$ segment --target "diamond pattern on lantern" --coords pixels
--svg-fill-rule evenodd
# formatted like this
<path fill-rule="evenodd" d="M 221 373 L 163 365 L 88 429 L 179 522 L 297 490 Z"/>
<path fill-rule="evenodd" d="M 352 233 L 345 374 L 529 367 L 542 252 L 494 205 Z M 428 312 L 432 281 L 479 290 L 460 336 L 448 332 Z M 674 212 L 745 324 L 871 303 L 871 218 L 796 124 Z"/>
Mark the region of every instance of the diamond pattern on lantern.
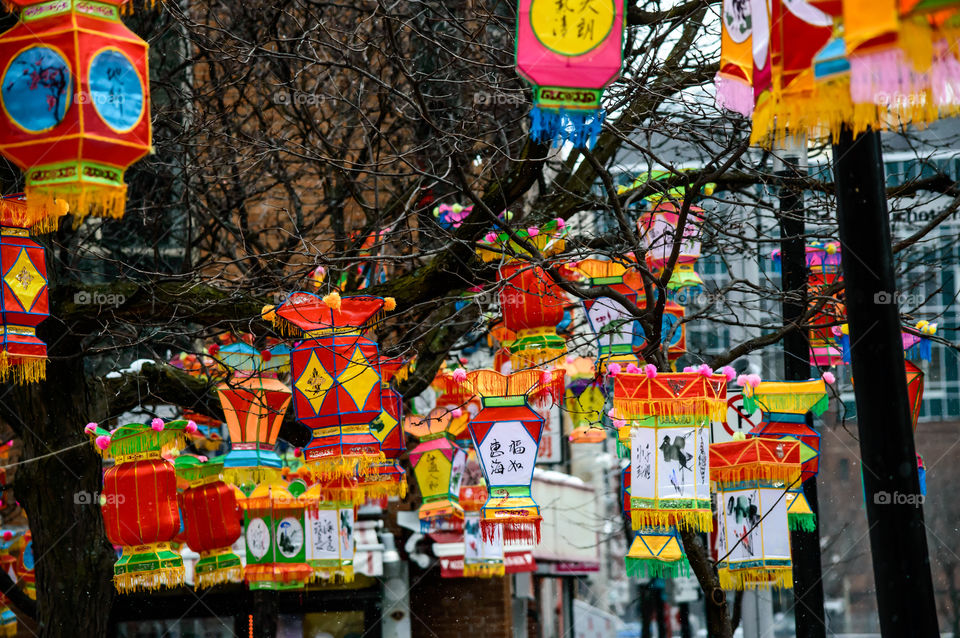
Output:
<path fill-rule="evenodd" d="M 21 250 L 12 268 L 10 268 L 4 280 L 15 295 L 25 310 L 29 311 L 47 283 L 34 265 L 25 250 Z"/>
<path fill-rule="evenodd" d="M 328 391 L 333 387 L 335 382 L 320 362 L 315 351 L 311 351 L 310 358 L 304 372 L 298 379 L 295 386 L 307 399 L 315 413 L 319 414 L 322 405 Z"/>
<path fill-rule="evenodd" d="M 345 369 L 338 376 L 336 382 L 343 387 L 356 404 L 357 408 L 363 407 L 374 388 L 379 390 L 381 383 L 381 376 L 378 371 L 367 359 L 359 348 L 354 349 L 349 362 Z"/>

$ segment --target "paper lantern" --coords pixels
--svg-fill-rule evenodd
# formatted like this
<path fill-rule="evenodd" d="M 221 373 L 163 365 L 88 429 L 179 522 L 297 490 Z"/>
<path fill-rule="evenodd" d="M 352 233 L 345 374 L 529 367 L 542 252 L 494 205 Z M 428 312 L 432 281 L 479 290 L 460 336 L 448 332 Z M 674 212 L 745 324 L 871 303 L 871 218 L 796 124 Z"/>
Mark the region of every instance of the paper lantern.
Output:
<path fill-rule="evenodd" d="M 451 412 L 451 420 L 447 428 L 459 442 L 467 431 L 467 425 L 471 417 L 479 411 L 479 402 L 467 386 L 457 379 L 455 375 L 457 368 L 448 368 L 444 363 L 431 383 L 431 388 L 437 393 L 436 408 L 447 410 Z M 454 416 L 454 410 L 460 410 L 460 416 Z M 468 440 L 470 435 L 466 435 Z"/>
<path fill-rule="evenodd" d="M 92 425 L 85 428 L 88 435 L 96 441 L 98 450 L 104 458 L 113 458 L 116 464 L 105 471 L 101 510 L 108 540 L 122 547 L 122 554 L 114 568 L 114 585 L 122 593 L 144 589 L 148 590 L 183 585 L 184 567 L 181 557 L 170 545 L 181 528 L 177 496 L 176 475 L 173 465 L 162 457 L 185 444 L 186 420 L 165 423 L 155 418 L 151 425 L 137 424 L 126 425 L 110 432 Z"/>
<path fill-rule="evenodd" d="M 602 296 L 592 299 L 584 299 L 582 303 L 590 328 L 596 338 L 598 351 L 598 365 L 601 371 L 605 370 L 607 365 L 614 362 L 624 366 L 632 363 L 636 365 L 642 362 L 635 353 L 633 344 L 634 336 L 638 329 L 636 319 L 631 312 L 618 301 L 610 297 Z M 585 282 L 591 286 L 606 286 L 623 296 L 632 304 L 637 305 L 638 290 L 642 288 L 642 282 L 637 271 L 617 262 L 589 259 L 573 265 L 572 269 L 586 278 Z"/>
<path fill-rule="evenodd" d="M 805 415 L 808 411 L 818 416 L 829 407 L 829 399 L 824 380 L 818 379 L 806 381 L 765 381 L 756 386 L 745 385 L 743 389 L 743 405 L 746 413 L 751 414 L 759 408 L 762 414 L 762 420 L 748 435 L 800 442 L 800 455 L 803 466 L 802 481 L 816 476 L 819 466 L 820 434 L 806 424 Z"/>
<path fill-rule="evenodd" d="M 463 510 L 459 502 L 460 485 L 467 457 L 466 451 L 457 444 L 447 427 L 450 423 L 449 413 L 437 408 L 425 419 L 409 419 L 404 421 L 404 429 L 410 434 L 419 438 L 421 442 L 409 452 L 409 457 L 422 498 L 422 504 L 418 512 L 422 533 L 458 530 L 463 526 Z"/>
<path fill-rule="evenodd" d="M 646 262 L 652 273 L 659 277 L 670 261 L 678 232 L 679 220 L 681 209 L 673 202 L 663 200 L 656 203 L 652 210 L 642 213 L 637 223 L 641 241 L 644 246 Z M 690 205 L 681 238 L 678 255 L 667 287 L 671 292 L 690 287 L 702 287 L 703 281 L 694 268 L 701 251 L 700 231 L 703 209 Z"/>
<path fill-rule="evenodd" d="M 282 463 L 274 448 L 291 396 L 290 388 L 276 379 L 259 376 L 236 378 L 219 386 L 217 390 L 230 434 L 231 450 L 224 459 L 224 476 L 235 484 L 251 483 L 278 478 Z"/>
<path fill-rule="evenodd" d="M 355 525 L 355 501 L 359 492 L 356 480 L 340 477 L 312 485 L 303 496 L 309 503 L 306 516 L 307 535 L 307 561 L 313 571 L 314 579 L 337 583 L 347 583 L 354 581 L 354 569 L 353 564 L 355 553 L 354 533 Z"/>
<path fill-rule="evenodd" d="M 800 482 L 800 442 L 777 439 L 751 438 L 710 445 L 711 478 L 717 485 L 719 562 L 717 566 L 721 587 L 729 591 L 770 587 L 793 588 L 786 491 Z"/>
<path fill-rule="evenodd" d="M 708 450 L 710 421 L 722 418 L 726 410 L 726 377 L 722 375 L 705 375 L 698 373 L 662 373 L 655 375 L 622 373 L 614 376 L 613 412 L 615 418 L 632 422 L 629 431 L 631 455 L 631 516 L 634 528 L 675 526 L 708 532 L 712 525 L 709 484 L 710 471 Z"/>
<path fill-rule="evenodd" d="M 463 532 L 464 552 L 463 577 L 486 578 L 504 575 L 506 570 L 502 538 L 498 535 L 484 538 L 480 531 L 481 510 L 488 498 L 488 491 L 484 484 L 460 487 L 460 502 L 464 510 L 464 521 Z"/>
<path fill-rule="evenodd" d="M 606 432 L 602 424 L 606 398 L 600 388 L 595 381 L 591 365 L 591 373 L 589 377 L 574 378 L 569 384 L 565 393 L 564 408 L 574 427 L 569 437 L 570 443 L 596 443 L 606 439 Z"/>
<path fill-rule="evenodd" d="M 11 380 L 17 383 L 35 382 L 45 378 L 47 347 L 36 335 L 36 327 L 49 316 L 48 291 L 44 249 L 27 236 L 27 230 L 20 225 L 29 223 L 29 214 L 25 201 L 20 196 L 0 200 L 0 260 L 2 267 L 2 307 L 0 311 L 2 322 L 2 339 L 0 343 L 0 382 Z"/>
<path fill-rule="evenodd" d="M 200 589 L 229 582 L 236 583 L 243 581 L 243 567 L 240 559 L 232 550 L 232 546 L 242 533 L 242 514 L 237 501 L 236 490 L 221 479 L 223 460 L 202 463 L 194 456 L 179 456 L 174 463 L 177 475 L 188 483 L 180 499 L 185 528 L 187 545 L 201 555 L 194 568 L 195 588 Z"/>
<path fill-rule="evenodd" d="M 243 376 L 249 376 L 257 374 L 274 377 L 278 374 L 289 371 L 290 359 L 290 350 L 285 344 L 274 344 L 270 347 L 265 349 L 259 349 L 243 341 L 238 341 L 221 347 L 217 350 L 216 358 L 221 366 L 226 369 L 228 373 Z"/>
<path fill-rule="evenodd" d="M 312 439 L 304 449 L 304 459 L 316 476 L 324 478 L 365 474 L 374 463 L 384 460 L 379 441 L 371 434 L 370 424 L 382 413 L 380 360 L 378 343 L 362 334 L 377 322 L 386 306 L 393 307 L 393 301 L 376 297 L 358 296 L 341 298 L 335 293 L 322 298 L 306 293 L 298 293 L 288 298 L 275 312 L 275 324 L 287 333 L 304 339 L 292 350 L 293 402 L 297 420 L 312 430 Z"/>
<path fill-rule="evenodd" d="M 786 495 L 786 503 L 789 529 L 793 530 L 801 530 L 810 532 L 816 529 L 816 515 L 812 510 L 801 488 L 789 490 Z"/>
<path fill-rule="evenodd" d="M 123 171 L 151 150 L 147 43 L 123 25 L 118 14 L 126 0 L 50 4 L 23 0 L 11 0 L 10 4 L 22 10 L 18 24 L 0 36 L 0 59 L 4 71 L 0 96 L 0 151 L 25 171 L 27 205 L 40 211 L 57 210 L 56 198 L 67 203 L 72 214 L 79 219 L 91 214 L 109 217 L 123 216 L 127 190 Z"/>
<path fill-rule="evenodd" d="M 638 531 L 625 558 L 625 564 L 628 577 L 637 578 L 675 578 L 689 576 L 690 568 L 680 539 L 676 531 L 670 528 L 645 528 Z"/>
<path fill-rule="evenodd" d="M 307 553 L 304 517 L 307 501 L 293 494 L 286 482 L 279 480 L 257 486 L 246 498 L 238 501 L 244 513 L 244 533 L 246 549 L 246 566 L 244 570 L 244 578 L 251 590 L 285 590 L 301 588 L 314 572 L 307 562 Z"/>
<path fill-rule="evenodd" d="M 569 141 L 576 147 L 591 147 L 600 131 L 604 112 L 601 105 L 602 89 L 619 76 L 622 62 L 623 3 L 618 0 L 607 2 L 597 0 L 559 5 L 545 0 L 523 0 L 519 3 L 516 53 L 518 73 L 533 85 L 533 101 L 531 135 L 534 140 Z"/>
<path fill-rule="evenodd" d="M 715 80 L 716 92 L 715 96 L 718 108 L 724 108 L 748 117 L 753 113 L 754 99 L 752 81 L 753 71 L 752 48 L 752 3 L 735 0 L 723 0 L 721 13 L 723 24 L 721 39 L 721 50 L 720 67 Z"/>
<path fill-rule="evenodd" d="M 492 370 L 481 370 L 468 373 L 467 381 L 482 402 L 481 412 L 471 421 L 469 428 L 489 492 L 489 498 L 481 510 L 481 532 L 486 540 L 501 534 L 505 545 L 539 543 L 541 518 L 539 509 L 531 494 L 531 483 L 543 426 L 543 418 L 531 407 L 530 402 L 547 398 L 556 401 L 562 396 L 564 372 L 561 368 L 549 371 L 530 370 L 504 375 Z"/>
<path fill-rule="evenodd" d="M 402 426 L 402 419 L 403 397 L 392 387 L 390 382 L 395 374 L 403 365 L 403 361 L 397 357 L 393 359 L 381 359 L 380 363 L 381 375 L 381 412 L 371 425 L 371 432 L 378 441 L 381 449 L 388 461 L 398 458 L 405 449 L 405 443 Z"/>

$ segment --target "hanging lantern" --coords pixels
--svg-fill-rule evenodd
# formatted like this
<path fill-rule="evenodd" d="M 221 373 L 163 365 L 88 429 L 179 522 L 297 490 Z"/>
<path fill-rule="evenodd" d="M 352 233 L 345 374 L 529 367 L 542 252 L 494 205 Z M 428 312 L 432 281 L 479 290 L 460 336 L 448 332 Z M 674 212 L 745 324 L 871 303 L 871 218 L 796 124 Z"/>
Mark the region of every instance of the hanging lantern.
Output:
<path fill-rule="evenodd" d="M 503 542 L 501 536 L 484 537 L 481 533 L 480 525 L 481 519 L 481 510 L 488 498 L 487 488 L 483 484 L 462 487 L 460 491 L 460 502 L 464 509 L 464 523 L 463 532 L 464 552 L 463 577 L 488 578 L 505 575 L 505 566 Z"/>
<path fill-rule="evenodd" d="M 244 578 L 251 590 L 284 590 L 301 588 L 312 575 L 312 568 L 306 562 L 306 541 L 304 527 L 304 517 L 307 501 L 294 495 L 286 482 L 280 480 L 258 486 L 244 499 L 240 499 L 239 503 L 244 512 L 244 523 L 246 551 L 246 566 L 244 570 Z"/>
<path fill-rule="evenodd" d="M 2 349 L 0 353 L 0 382 L 30 383 L 45 379 L 47 347 L 36 335 L 36 327 L 49 316 L 48 290 L 44 249 L 27 236 L 27 230 L 18 224 L 28 223 L 30 213 L 24 200 L 18 197 L 0 200 L 0 260 L 2 264 L 2 307 L 0 313 L 2 320 Z"/>
<path fill-rule="evenodd" d="M 564 397 L 564 408 L 574 427 L 569 436 L 570 443 L 597 443 L 606 439 L 606 431 L 602 425 L 604 410 L 606 399 L 597 382 L 595 369 L 592 361 L 584 357 L 580 357 L 571 361 L 569 357 L 565 367 L 569 380 Z"/>
<path fill-rule="evenodd" d="M 717 566 L 721 587 L 726 590 L 741 590 L 767 587 L 792 588 L 793 583 L 787 508 L 787 490 L 800 483 L 800 442 L 777 439 L 752 438 L 710 445 L 711 478 L 717 485 L 719 562 Z"/>
<path fill-rule="evenodd" d="M 23 534 L 18 531 L 5 529 L 0 537 L 0 569 L 8 574 L 13 572 L 18 560 L 12 553 L 16 547 L 23 544 Z M 12 638 L 17 635 L 17 617 L 8 605 L 10 601 L 0 593 L 0 636 Z M 31 564 L 33 560 L 31 547 L 31 554 L 30 558 Z"/>
<path fill-rule="evenodd" d="M 126 198 L 125 169 L 152 150 L 146 43 L 121 23 L 119 13 L 126 0 L 51 4 L 26 0 L 11 0 L 10 4 L 22 11 L 17 25 L 0 36 L 0 59 L 5 70 L 2 80 L 0 127 L 0 151 L 25 171 L 27 205 L 39 211 L 57 210 L 56 199 L 63 200 L 78 220 L 90 214 L 119 218 L 124 214 Z"/>
<path fill-rule="evenodd" d="M 651 272 L 659 277 L 670 260 L 675 244 L 681 210 L 672 201 L 660 200 L 652 209 L 643 213 L 637 223 L 641 241 L 644 246 L 646 262 Z M 685 226 L 683 230 L 678 254 L 667 288 L 675 292 L 689 287 L 698 288 L 703 286 L 703 281 L 694 268 L 701 252 L 700 229 L 702 222 L 703 209 L 695 206 L 689 206 Z"/>
<path fill-rule="evenodd" d="M 36 600 L 36 582 L 34 550 L 32 540 L 32 532 L 28 529 L 24 534 L 20 541 L 21 548 L 13 565 L 14 574 L 18 583 L 21 584 L 23 590 L 31 599 Z"/>
<path fill-rule="evenodd" d="M 661 344 L 666 347 L 667 360 L 674 361 L 686 353 L 686 334 L 685 311 L 684 307 L 668 299 L 665 304 L 661 320 Z M 636 331 L 633 342 L 635 352 L 642 353 L 648 346 L 642 325 L 638 320 L 636 325 Z M 644 299 L 639 299 L 638 307 L 643 310 L 647 307 Z"/>
<path fill-rule="evenodd" d="M 196 588 L 201 589 L 224 583 L 238 583 L 243 581 L 243 567 L 240 559 L 232 550 L 232 546 L 242 534 L 242 515 L 237 502 L 235 489 L 222 480 L 223 460 L 215 460 L 202 463 L 195 457 L 183 455 L 177 458 L 174 464 L 178 476 L 188 482 L 180 498 L 186 533 L 186 544 L 201 555 L 194 568 L 194 579 Z"/>
<path fill-rule="evenodd" d="M 380 360 L 381 378 L 381 412 L 371 426 L 371 431 L 374 437 L 379 441 L 381 450 L 389 461 L 397 458 L 405 449 L 405 444 L 402 426 L 402 416 L 403 398 L 391 385 L 391 381 L 395 374 L 403 365 L 402 359 L 398 358 Z"/>
<path fill-rule="evenodd" d="M 803 493 L 802 489 L 792 489 L 787 492 L 786 501 L 789 528 L 792 530 L 801 530 L 809 532 L 816 530 L 816 515 L 812 510 L 807 499 Z"/>
<path fill-rule="evenodd" d="M 467 452 L 457 444 L 448 428 L 451 421 L 449 413 L 441 409 L 434 409 L 427 418 L 408 417 L 404 422 L 404 429 L 410 434 L 419 438 L 420 443 L 408 454 L 422 498 L 422 504 L 418 513 L 422 533 L 441 531 L 455 531 L 461 529 L 463 524 L 463 510 L 459 502 L 460 485 L 467 459 Z"/>
<path fill-rule="evenodd" d="M 721 13 L 723 24 L 721 39 L 721 52 L 720 67 L 715 79 L 717 107 L 727 109 L 748 117 L 752 114 L 754 105 L 752 80 L 753 70 L 752 47 L 752 7 L 750 2 L 741 2 L 737 0 L 723 0 Z"/>
<path fill-rule="evenodd" d="M 531 483 L 543 426 L 543 419 L 529 404 L 548 397 L 557 402 L 563 393 L 564 372 L 561 368 L 548 371 L 530 370 L 504 375 L 492 370 L 473 371 L 467 374 L 467 382 L 482 401 L 482 411 L 470 422 L 470 431 L 490 494 L 481 511 L 481 533 L 485 539 L 493 539 L 499 532 L 505 545 L 539 543 L 541 518 L 539 508 L 531 495 Z"/>
<path fill-rule="evenodd" d="M 905 365 L 907 386 L 913 430 L 916 431 L 919 416 L 922 404 L 924 385 L 924 372 L 917 366 L 909 361 L 905 361 Z"/>
<path fill-rule="evenodd" d="M 276 379 L 266 378 L 258 375 L 245 378 L 237 378 L 218 386 L 217 390 L 230 434 L 231 450 L 224 459 L 224 476 L 231 482 L 238 485 L 278 479 L 282 461 L 274 449 L 283 419 L 291 399 L 291 392 L 285 384 Z"/>
<path fill-rule="evenodd" d="M 378 441 L 371 433 L 370 424 L 382 413 L 380 359 L 378 343 L 362 334 L 378 322 L 383 311 L 395 308 L 394 300 L 368 296 L 342 297 L 335 293 L 322 298 L 306 293 L 298 293 L 288 298 L 275 312 L 274 322 L 282 329 L 303 339 L 292 351 L 293 401 L 297 419 L 312 430 L 312 439 L 304 449 L 304 459 L 315 476 L 323 478 L 366 474 L 374 463 L 385 460 Z"/>
<path fill-rule="evenodd" d="M 613 412 L 616 419 L 632 422 L 629 437 L 631 453 L 631 517 L 634 528 L 677 526 L 698 531 L 709 531 L 712 526 L 711 503 L 709 485 L 710 470 L 708 450 L 710 421 L 722 419 L 726 411 L 726 375 L 694 373 L 660 373 L 655 375 L 622 373 L 614 376 Z"/>
<path fill-rule="evenodd" d="M 184 567 L 181 557 L 170 545 L 180 528 L 175 469 L 163 456 L 185 445 L 184 431 L 189 426 L 187 421 L 172 421 L 165 424 L 161 419 L 154 419 L 151 425 L 133 424 L 123 426 L 110 433 L 91 424 L 85 430 L 95 441 L 102 457 L 115 459 L 115 465 L 105 471 L 101 510 L 108 540 L 124 549 L 114 568 L 114 585 L 120 593 L 183 585 Z"/>
<path fill-rule="evenodd" d="M 279 374 L 289 372 L 290 358 L 290 350 L 285 344 L 276 343 L 269 347 L 261 350 L 242 340 L 219 347 L 216 352 L 216 358 L 221 366 L 231 375 L 246 376 L 261 374 L 274 378 Z M 245 335 L 245 338 L 252 339 L 252 335 Z"/>
<path fill-rule="evenodd" d="M 819 464 L 820 434 L 806 424 L 806 413 L 811 412 L 818 417 L 830 406 L 825 381 L 818 379 L 806 381 L 765 381 L 755 385 L 745 384 L 743 388 L 743 406 L 746 414 L 751 414 L 760 408 L 762 416 L 761 422 L 749 432 L 750 436 L 799 441 L 801 461 L 803 465 L 802 478 L 803 482 L 817 475 Z"/>
<path fill-rule="evenodd" d="M 315 484 L 308 489 L 304 496 L 309 503 L 306 516 L 307 532 L 307 561 L 313 571 L 314 579 L 337 583 L 348 583 L 354 581 L 354 570 L 353 563 L 355 555 L 354 533 L 355 525 L 355 503 L 360 493 L 356 481 L 349 478 L 339 477 Z"/>
<path fill-rule="evenodd" d="M 637 329 L 638 322 L 631 312 L 618 301 L 610 297 L 603 296 L 592 299 L 584 299 L 582 303 L 590 328 L 597 340 L 598 356 L 598 368 L 601 372 L 605 370 L 607 365 L 615 362 L 623 366 L 630 364 L 639 364 L 640 360 L 634 352 L 633 339 Z M 638 290 L 642 289 L 642 282 L 637 271 L 617 262 L 589 259 L 585 259 L 572 266 L 574 270 L 586 278 L 585 283 L 591 286 L 606 286 L 623 296 L 632 304 L 637 305 Z"/>
<path fill-rule="evenodd" d="M 558 145 L 566 140 L 576 147 L 591 147 L 600 133 L 604 112 L 601 103 L 602 89 L 618 77 L 622 62 L 622 40 L 624 28 L 623 2 L 602 3 L 590 1 L 578 4 L 560 5 L 543 0 L 521 0 L 518 15 L 516 59 L 518 73 L 533 85 L 533 108 L 531 112 L 531 135 L 534 140 L 548 140 Z"/>
<path fill-rule="evenodd" d="M 673 528 L 651 528 L 639 529 L 624 560 L 628 577 L 637 578 L 676 578 L 689 576 L 690 568 L 678 534 Z"/>
<path fill-rule="evenodd" d="M 467 371 L 461 366 L 449 369 L 444 363 L 431 383 L 431 388 L 437 393 L 436 408 L 450 411 L 451 419 L 446 429 L 459 441 L 466 432 L 469 421 L 479 410 L 479 402 L 466 385 L 462 381 L 458 381 L 457 370 Z"/>

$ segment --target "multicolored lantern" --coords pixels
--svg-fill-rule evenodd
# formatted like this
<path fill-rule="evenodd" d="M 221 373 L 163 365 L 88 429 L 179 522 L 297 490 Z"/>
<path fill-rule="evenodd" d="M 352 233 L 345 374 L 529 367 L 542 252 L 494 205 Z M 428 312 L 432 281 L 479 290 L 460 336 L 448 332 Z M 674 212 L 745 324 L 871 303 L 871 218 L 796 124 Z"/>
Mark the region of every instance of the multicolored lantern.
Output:
<path fill-rule="evenodd" d="M 251 590 L 284 590 L 301 588 L 312 575 L 313 571 L 307 561 L 306 537 L 304 527 L 304 513 L 308 503 L 305 499 L 294 495 L 286 482 L 280 480 L 257 486 L 245 499 L 241 499 L 239 503 L 244 512 L 244 529 L 246 548 L 246 565 L 243 575 Z"/>
<path fill-rule="evenodd" d="M 613 412 L 616 419 L 632 422 L 629 432 L 631 455 L 631 516 L 634 529 L 675 526 L 700 531 L 709 531 L 712 527 L 711 501 L 709 485 L 710 470 L 708 450 L 710 421 L 721 419 L 726 411 L 726 375 L 694 373 L 660 373 L 655 375 L 622 373 L 614 376 Z"/>
<path fill-rule="evenodd" d="M 541 518 L 539 509 L 531 494 L 531 484 L 544 420 L 529 403 L 548 398 L 557 402 L 563 394 L 564 371 L 560 368 L 547 371 L 530 370 L 504 375 L 492 370 L 480 370 L 467 373 L 467 382 L 482 402 L 482 410 L 470 423 L 470 431 L 490 494 L 481 511 L 481 532 L 485 540 L 501 534 L 505 545 L 539 543 Z"/>
<path fill-rule="evenodd" d="M 355 553 L 354 533 L 355 525 L 355 506 L 359 493 L 356 480 L 340 477 L 312 485 L 303 496 L 309 501 L 306 517 L 307 561 L 313 571 L 314 579 L 337 583 L 353 582 L 354 578 L 353 564 Z"/>
<path fill-rule="evenodd" d="M 236 378 L 219 386 L 217 390 L 230 434 L 231 450 L 224 459 L 224 476 L 233 483 L 239 485 L 273 480 L 279 477 L 282 462 L 274 449 L 283 419 L 291 399 L 291 392 L 287 386 L 278 380 L 257 375 L 244 378 Z"/>
<path fill-rule="evenodd" d="M 0 341 L 0 382 L 11 380 L 17 383 L 35 382 L 45 378 L 47 350 L 46 344 L 36 336 L 36 327 L 49 316 L 48 291 L 44 249 L 27 236 L 28 232 L 24 226 L 32 220 L 25 201 L 20 197 L 0 199 L 0 276 L 2 280 L 2 306 L 0 310 L 2 337 Z"/>
<path fill-rule="evenodd" d="M 188 482 L 180 500 L 185 527 L 187 545 L 201 555 L 194 569 L 195 588 L 200 589 L 229 582 L 236 583 L 243 581 L 243 567 L 240 559 L 232 550 L 233 545 L 242 533 L 242 514 L 237 501 L 236 490 L 221 479 L 223 460 L 213 460 L 203 463 L 195 457 L 183 455 L 177 458 L 174 464 L 178 477 Z"/>
<path fill-rule="evenodd" d="M 634 352 L 634 336 L 638 329 L 638 322 L 631 312 L 618 301 L 610 297 L 603 296 L 592 299 L 584 299 L 582 303 L 590 328 L 597 340 L 599 369 L 603 371 L 609 363 L 617 363 L 623 366 L 632 363 L 636 365 L 642 362 Z M 606 286 L 623 296 L 632 304 L 637 305 L 638 291 L 642 289 L 642 282 L 637 271 L 617 262 L 588 259 L 583 260 L 572 266 L 573 270 L 586 277 L 586 283 L 592 286 Z"/>
<path fill-rule="evenodd" d="M 800 483 L 800 442 L 777 439 L 752 438 L 710 445 L 711 479 L 717 483 L 719 561 L 717 565 L 721 588 L 728 590 L 741 590 L 767 587 L 792 588 L 793 584 L 787 505 L 787 491 Z"/>
<path fill-rule="evenodd" d="M 597 381 L 593 362 L 584 356 L 571 361 L 569 357 L 564 367 L 567 373 L 568 382 L 564 398 L 564 408 L 573 425 L 569 438 L 571 443 L 596 443 L 606 439 L 606 431 L 603 426 L 603 418 L 606 399 Z"/>
<path fill-rule="evenodd" d="M 905 361 L 905 366 L 908 396 L 910 403 L 911 418 L 914 431 L 916 431 L 919 415 L 921 410 L 924 388 L 924 372 L 917 366 L 909 361 Z"/>
<path fill-rule="evenodd" d="M 746 414 L 751 414 L 760 408 L 762 416 L 761 422 L 749 432 L 749 436 L 799 441 L 803 482 L 817 475 L 819 464 L 820 434 L 806 424 L 805 415 L 810 412 L 819 417 L 829 406 L 829 398 L 824 380 L 818 379 L 805 381 L 767 381 L 756 384 L 745 383 L 743 389 L 743 406 Z"/>
<path fill-rule="evenodd" d="M 397 458 L 406 449 L 402 425 L 402 418 L 403 398 L 390 384 L 396 372 L 404 365 L 402 359 L 398 358 L 392 359 L 381 359 L 380 363 L 381 377 L 381 401 L 382 411 L 371 425 L 371 431 L 374 437 L 379 441 L 381 450 L 389 461 Z"/>
<path fill-rule="evenodd" d="M 32 599 L 36 600 L 36 586 L 35 559 L 32 538 L 32 533 L 28 528 L 23 535 L 20 542 L 21 548 L 13 565 L 13 570 L 17 580 L 21 585 L 24 592 Z"/>
<path fill-rule="evenodd" d="M 367 474 L 374 463 L 385 460 L 378 441 L 371 432 L 370 424 L 382 413 L 380 357 L 377 342 L 362 334 L 378 322 L 384 310 L 391 310 L 396 306 L 394 300 L 367 296 L 341 297 L 335 292 L 322 298 L 306 293 L 295 293 L 275 310 L 274 323 L 283 330 L 303 339 L 292 351 L 293 401 L 297 419 L 312 430 L 312 439 L 304 449 L 304 459 L 317 477 L 326 478 Z"/>
<path fill-rule="evenodd" d="M 637 223 L 641 241 L 644 245 L 646 262 L 652 273 L 659 276 L 670 261 L 676 241 L 681 210 L 674 202 L 661 200 L 650 210 L 643 213 Z M 680 240 L 679 252 L 666 288 L 674 292 L 689 287 L 697 288 L 702 287 L 703 281 L 694 268 L 701 252 L 700 227 L 704 210 L 695 206 L 689 206 L 685 224 Z"/>
<path fill-rule="evenodd" d="M 623 2 L 601 2 L 597 0 L 559 5 L 545 0 L 520 0 L 518 15 L 516 59 L 518 73 L 533 85 L 533 101 L 531 135 L 534 140 L 569 141 L 576 147 L 591 147 L 600 133 L 604 113 L 601 104 L 602 89 L 619 76 L 622 62 L 622 42 L 624 27 Z"/>
<path fill-rule="evenodd" d="M 792 530 L 800 530 L 810 532 L 816 529 L 816 515 L 812 510 L 807 499 L 803 493 L 802 489 L 793 489 L 787 491 L 786 502 L 789 528 Z"/>
<path fill-rule="evenodd" d="M 488 492 L 484 485 L 461 487 L 460 502 L 464 509 L 464 554 L 463 577 L 488 578 L 505 575 L 504 547 L 501 536 L 484 537 L 480 530 L 481 510 L 488 498 Z"/>
<path fill-rule="evenodd" d="M 9 3 L 21 10 L 18 24 L 0 36 L 0 58 L 4 72 L 0 94 L 0 151 L 25 171 L 28 206 L 39 211 L 59 210 L 58 199 L 67 203 L 72 214 L 79 219 L 91 214 L 109 217 L 122 217 L 127 197 L 124 170 L 152 150 L 147 43 L 123 25 L 118 14 L 127 0 L 51 3 L 15 0 Z"/>
<path fill-rule="evenodd" d="M 16 547 L 23 545 L 23 534 L 18 530 L 4 529 L 0 535 L 0 569 L 6 573 L 12 572 L 19 561 L 13 554 Z M 9 600 L 0 593 L 0 636 L 7 638 L 13 638 L 17 633 L 17 618 L 13 611 L 8 607 Z M 32 547 L 30 560 L 32 564 Z"/>
<path fill-rule="evenodd" d="M 689 576 L 690 568 L 680 538 L 673 528 L 645 528 L 638 531 L 625 558 L 627 576 L 634 578 L 673 578 Z"/>
<path fill-rule="evenodd" d="M 462 528 L 464 512 L 459 502 L 460 485 L 467 459 L 467 452 L 455 442 L 454 436 L 449 430 L 451 419 L 449 413 L 441 409 L 434 409 L 428 417 L 418 419 L 410 417 L 404 421 L 404 429 L 410 434 L 419 438 L 420 443 L 408 454 L 422 498 L 422 504 L 418 512 L 422 532 L 455 531 Z"/>
<path fill-rule="evenodd" d="M 162 457 L 186 444 L 184 433 L 188 427 L 188 421 L 174 421 L 164 424 L 161 419 L 154 419 L 151 425 L 137 424 L 124 425 L 111 433 L 90 423 L 85 429 L 104 458 L 113 458 L 116 464 L 105 471 L 101 510 L 108 540 L 124 550 L 114 569 L 114 585 L 122 593 L 183 585 L 184 579 L 183 558 L 169 545 L 181 528 L 177 496 L 176 475 L 173 465 Z"/>

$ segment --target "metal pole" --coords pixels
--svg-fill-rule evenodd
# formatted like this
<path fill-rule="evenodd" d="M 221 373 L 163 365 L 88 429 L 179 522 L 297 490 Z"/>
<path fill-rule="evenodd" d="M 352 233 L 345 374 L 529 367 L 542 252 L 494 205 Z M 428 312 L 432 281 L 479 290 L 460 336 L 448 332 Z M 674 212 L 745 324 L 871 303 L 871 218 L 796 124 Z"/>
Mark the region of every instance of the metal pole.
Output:
<path fill-rule="evenodd" d="M 803 191 L 795 188 L 782 187 L 779 194 L 781 245 L 781 276 L 784 295 L 782 306 L 783 325 L 790 325 L 800 322 L 808 302 L 805 248 L 805 228 Z M 811 531 L 791 530 L 791 555 L 793 564 L 795 629 L 797 638 L 826 638 L 819 529 Z M 783 345 L 785 380 L 807 380 L 810 374 L 808 337 L 804 330 L 796 330 L 785 335 Z M 784 151 L 778 176 L 795 177 L 804 174 L 806 167 L 805 141 L 792 148 Z M 814 514 L 818 516 L 816 476 L 803 482 L 802 488 Z"/>
<path fill-rule="evenodd" d="M 881 632 L 884 638 L 934 638 L 939 634 L 918 478 L 916 457 L 905 378 L 901 333 L 880 140 L 878 132 L 869 131 L 855 137 L 849 129 L 844 129 L 833 149 L 843 269 L 855 391 L 867 517 Z"/>

